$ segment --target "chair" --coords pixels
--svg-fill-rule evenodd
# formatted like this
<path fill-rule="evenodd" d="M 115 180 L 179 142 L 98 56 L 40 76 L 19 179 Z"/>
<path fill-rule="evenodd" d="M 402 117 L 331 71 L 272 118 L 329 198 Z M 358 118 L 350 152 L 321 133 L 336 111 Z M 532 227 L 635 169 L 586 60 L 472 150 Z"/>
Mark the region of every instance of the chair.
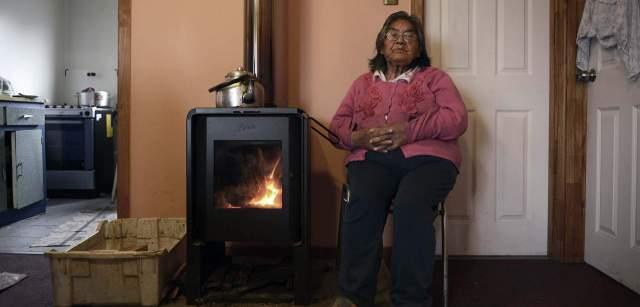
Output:
<path fill-rule="evenodd" d="M 446 219 L 445 201 L 443 200 L 438 205 L 437 213 L 441 218 L 441 241 L 443 265 L 443 306 L 448 307 L 448 255 L 446 239 L 447 217 Z M 343 217 L 343 206 L 350 201 L 351 194 L 347 184 L 343 184 L 342 188 L 341 197 L 339 225 L 338 232 L 337 252 L 336 261 L 336 267 L 339 267 L 340 263 L 341 236 Z M 388 213 L 393 215 L 393 205 L 389 209 Z"/>

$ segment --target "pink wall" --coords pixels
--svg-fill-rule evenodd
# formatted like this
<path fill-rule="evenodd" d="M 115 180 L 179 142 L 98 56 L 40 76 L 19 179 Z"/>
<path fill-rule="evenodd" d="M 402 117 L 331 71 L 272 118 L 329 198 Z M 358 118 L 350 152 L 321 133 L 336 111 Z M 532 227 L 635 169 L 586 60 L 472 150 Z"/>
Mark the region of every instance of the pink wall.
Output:
<path fill-rule="evenodd" d="M 185 115 L 193 107 L 213 106 L 213 102 L 206 89 L 223 79 L 224 74 L 242 63 L 242 17 L 243 1 L 199 1 L 137 0 L 132 3 L 132 87 L 131 120 L 131 216 L 185 216 Z M 367 71 L 367 59 L 373 56 L 375 35 L 388 15 L 397 10 L 410 11 L 410 0 L 401 0 L 398 6 L 385 6 L 379 0 L 320 1 L 304 0 L 283 1 L 277 0 L 274 39 L 275 95 L 278 106 L 300 107 L 323 123 L 327 124 L 352 81 L 359 75 Z M 334 247 L 338 212 L 339 188 L 344 181 L 343 153 L 335 149 L 314 134 L 312 138 L 312 182 L 313 245 Z"/>
<path fill-rule="evenodd" d="M 302 108 L 309 114 L 327 125 L 349 87 L 355 78 L 368 70 L 368 61 L 375 53 L 375 38 L 387 16 L 393 12 L 400 10 L 410 11 L 411 0 L 401 0 L 398 6 L 385 6 L 381 1 L 359 0 L 347 1 L 289 1 L 288 82 L 288 105 Z M 346 181 L 343 160 L 346 152 L 339 151 L 312 132 L 312 164 L 311 191 L 313 224 L 312 231 L 314 245 L 325 246 L 335 246 L 338 216 L 340 187 Z"/>
<path fill-rule="evenodd" d="M 131 179 L 131 206 L 130 213 L 131 217 L 152 216 L 182 216 L 186 215 L 185 126 L 186 113 L 192 108 L 216 105 L 206 89 L 224 80 L 224 75 L 242 64 L 243 42 L 243 1 L 221 1 L 199 0 L 180 1 L 162 0 L 136 0 L 132 2 L 131 90 Z"/>

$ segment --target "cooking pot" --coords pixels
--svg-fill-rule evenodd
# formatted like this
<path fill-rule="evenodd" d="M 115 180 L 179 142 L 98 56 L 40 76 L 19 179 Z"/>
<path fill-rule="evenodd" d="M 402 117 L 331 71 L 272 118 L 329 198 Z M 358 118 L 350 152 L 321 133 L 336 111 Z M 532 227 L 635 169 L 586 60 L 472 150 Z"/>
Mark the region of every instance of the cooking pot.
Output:
<path fill-rule="evenodd" d="M 242 67 L 241 67 L 225 75 L 225 81 L 209 89 L 210 93 L 215 91 L 216 107 L 229 107 L 233 108 L 238 107 L 260 107 L 264 105 L 264 88 L 263 86 L 253 73 L 247 71 Z"/>
<path fill-rule="evenodd" d="M 110 108 L 112 106 L 109 102 L 109 93 L 106 91 L 95 91 L 94 98 L 96 107 Z"/>
<path fill-rule="evenodd" d="M 94 106 L 95 104 L 95 91 L 94 89 L 90 87 L 85 89 L 80 92 L 75 94 L 77 98 L 77 102 L 78 106 Z"/>

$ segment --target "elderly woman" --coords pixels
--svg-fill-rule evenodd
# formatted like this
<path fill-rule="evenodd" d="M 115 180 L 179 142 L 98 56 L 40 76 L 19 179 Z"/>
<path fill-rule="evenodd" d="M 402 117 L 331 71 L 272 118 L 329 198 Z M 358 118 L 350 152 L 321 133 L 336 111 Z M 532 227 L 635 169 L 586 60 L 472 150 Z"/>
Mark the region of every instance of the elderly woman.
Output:
<path fill-rule="evenodd" d="M 432 299 L 429 293 L 432 278 L 435 241 L 433 224 L 438 203 L 444 199 L 454 185 L 461 161 L 461 155 L 457 140 L 465 132 L 467 125 L 467 113 L 461 97 L 449 76 L 444 71 L 431 67 L 425 46 L 425 39 L 420 20 L 401 11 L 389 16 L 379 32 L 375 43 L 377 55 L 369 61 L 369 71 L 355 79 L 331 122 L 331 129 L 339 138 L 338 147 L 351 151 L 346 160 L 348 183 L 352 199 L 343 209 L 342 240 L 340 276 L 341 297 L 336 300 L 335 306 L 372 306 L 376 290 L 376 278 L 381 258 L 382 236 L 388 210 L 392 202 L 394 207 L 393 246 L 391 260 L 392 286 L 391 298 L 395 306 L 431 306 Z"/>

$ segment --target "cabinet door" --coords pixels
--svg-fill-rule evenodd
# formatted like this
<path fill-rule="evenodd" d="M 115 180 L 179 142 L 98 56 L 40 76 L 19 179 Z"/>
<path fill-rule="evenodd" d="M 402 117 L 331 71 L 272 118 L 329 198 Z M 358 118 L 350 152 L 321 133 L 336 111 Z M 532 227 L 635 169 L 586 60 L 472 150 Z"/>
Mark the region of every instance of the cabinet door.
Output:
<path fill-rule="evenodd" d="M 6 152 L 5 132 L 0 130 L 0 212 L 7 210 L 8 206 L 7 205 L 7 188 L 8 184 L 6 168 L 7 161 L 6 160 L 7 155 Z"/>
<path fill-rule="evenodd" d="M 13 202 L 14 208 L 18 209 L 32 204 L 44 198 L 43 185 L 43 179 L 42 140 L 42 130 L 38 129 L 32 130 L 17 131 L 12 134 L 12 146 L 14 153 L 12 157 L 13 176 Z"/>

